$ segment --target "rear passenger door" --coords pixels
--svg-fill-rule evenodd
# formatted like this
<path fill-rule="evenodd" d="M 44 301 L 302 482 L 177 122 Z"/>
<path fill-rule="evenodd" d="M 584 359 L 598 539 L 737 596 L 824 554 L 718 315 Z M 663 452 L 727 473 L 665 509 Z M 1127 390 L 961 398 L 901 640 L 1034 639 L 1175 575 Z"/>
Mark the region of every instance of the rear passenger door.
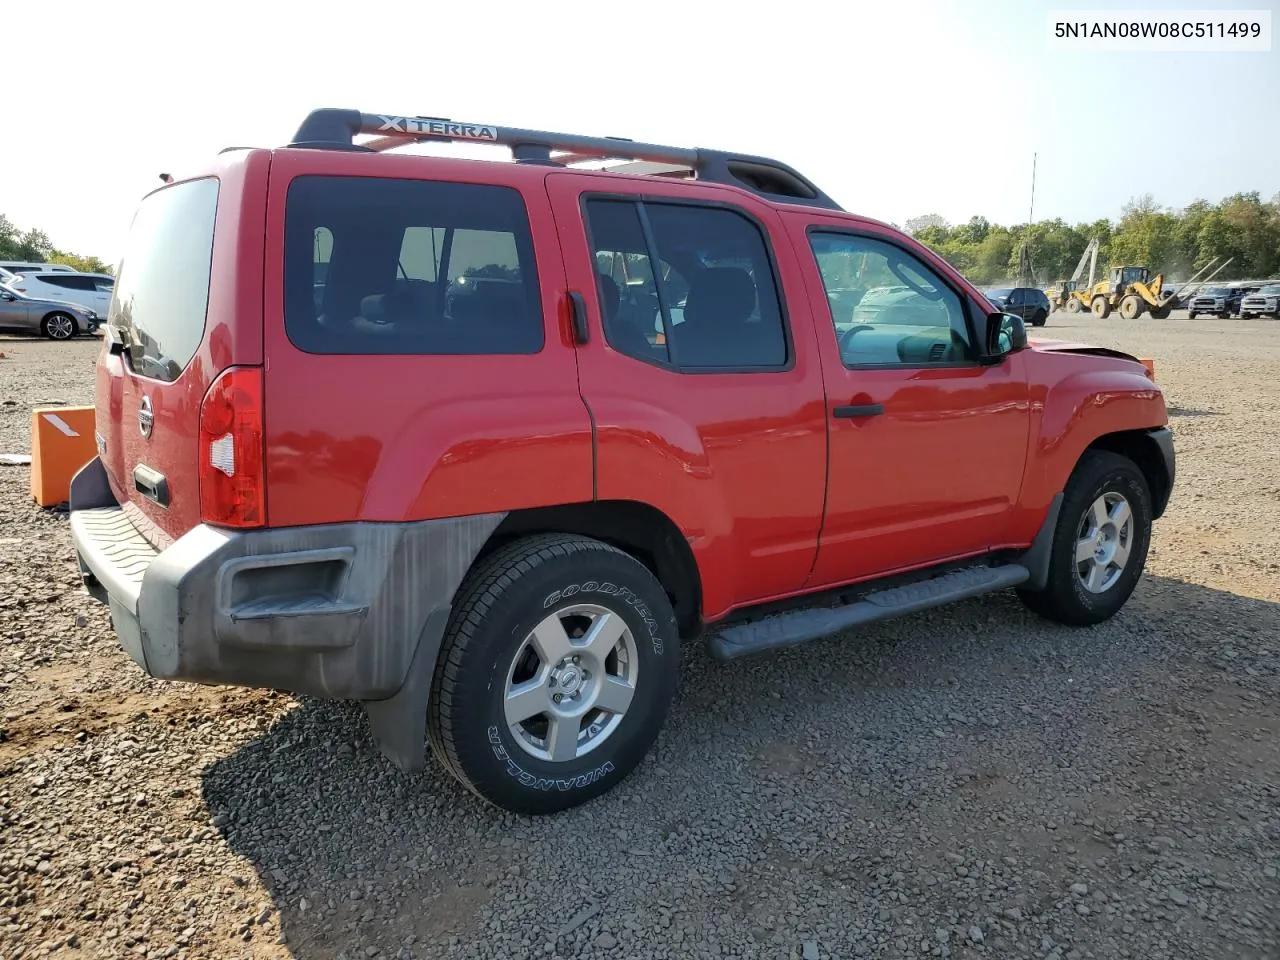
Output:
<path fill-rule="evenodd" d="M 593 479 L 590 421 L 578 391 L 575 359 L 563 308 L 564 274 L 541 171 L 527 166 L 324 151 L 280 151 L 273 157 L 268 208 L 264 315 L 268 512 L 272 525 L 316 524 L 356 519 L 393 521 L 470 515 L 592 500 Z"/>
<path fill-rule="evenodd" d="M 1014 288 L 1011 293 L 1010 298 L 1010 304 L 1007 312 L 1017 315 L 1025 320 L 1029 317 L 1028 301 L 1027 300 L 1025 288 Z"/>
<path fill-rule="evenodd" d="M 798 265 L 772 208 L 736 191 L 687 183 L 669 185 L 648 179 L 552 173 L 547 181 L 564 253 L 569 289 L 582 297 L 589 323 L 589 341 L 578 348 L 580 386 L 595 425 L 598 499 L 640 502 L 657 508 L 678 525 L 695 553 L 702 577 L 704 615 L 712 620 L 734 607 L 800 590 L 815 560 L 826 477 L 826 436 L 820 366 Z"/>

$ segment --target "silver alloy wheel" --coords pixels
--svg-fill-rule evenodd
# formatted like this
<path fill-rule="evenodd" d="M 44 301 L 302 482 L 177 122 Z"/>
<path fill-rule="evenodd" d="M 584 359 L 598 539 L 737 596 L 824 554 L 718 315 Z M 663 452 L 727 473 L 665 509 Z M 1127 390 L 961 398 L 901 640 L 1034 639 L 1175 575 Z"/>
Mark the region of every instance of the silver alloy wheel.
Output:
<path fill-rule="evenodd" d="M 505 719 L 516 742 L 532 756 L 545 761 L 566 762 L 582 756 L 599 746 L 617 730 L 635 694 L 639 664 L 635 639 L 622 617 L 601 605 L 583 604 L 561 609 L 543 619 L 523 641 L 509 669 L 504 690 Z"/>
<path fill-rule="evenodd" d="M 1119 580 L 1128 561 L 1133 538 L 1134 522 L 1131 506 L 1122 494 L 1110 491 L 1097 498 L 1083 516 L 1078 532 L 1075 553 L 1077 574 L 1086 591 L 1096 594 L 1104 593 Z"/>
<path fill-rule="evenodd" d="M 70 317 L 64 314 L 55 314 L 46 320 L 46 326 L 51 337 L 55 339 L 67 339 L 71 337 L 74 331 L 74 323 Z"/>

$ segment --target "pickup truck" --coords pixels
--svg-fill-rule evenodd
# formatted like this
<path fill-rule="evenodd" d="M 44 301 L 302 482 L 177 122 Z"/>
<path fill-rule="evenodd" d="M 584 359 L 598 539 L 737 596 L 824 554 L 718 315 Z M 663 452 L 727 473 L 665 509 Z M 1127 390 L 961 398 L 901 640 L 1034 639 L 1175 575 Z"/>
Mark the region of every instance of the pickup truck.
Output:
<path fill-rule="evenodd" d="M 1081 343 L 1029 341 L 1021 318 L 997 310 L 947 262 L 890 225 L 847 212 L 797 170 L 765 156 L 330 108 L 311 113 L 287 146 L 229 150 L 154 189 L 133 219 L 96 369 L 97 457 L 73 479 L 71 527 L 86 588 L 109 607 L 122 648 L 153 678 L 260 687 L 362 702 L 380 751 L 406 771 L 423 767 L 427 742 L 446 768 L 486 802 L 530 815 L 560 811 L 614 788 L 650 751 L 671 705 L 683 645 L 700 641 L 725 660 L 823 639 L 831 656 L 858 625 L 1008 589 L 1041 617 L 1083 627 L 1115 615 L 1133 592 L 1174 483 L 1174 451 L 1161 389 L 1134 356 Z M 499 147 L 498 161 L 396 153 L 429 139 Z"/>

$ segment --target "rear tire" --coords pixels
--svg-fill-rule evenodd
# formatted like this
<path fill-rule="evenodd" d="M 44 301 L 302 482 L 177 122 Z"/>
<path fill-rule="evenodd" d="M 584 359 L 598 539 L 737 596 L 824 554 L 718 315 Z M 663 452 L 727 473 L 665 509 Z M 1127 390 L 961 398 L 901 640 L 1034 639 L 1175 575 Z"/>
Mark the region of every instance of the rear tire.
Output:
<path fill-rule="evenodd" d="M 541 535 L 520 540 L 499 549 L 469 574 L 461 587 L 440 652 L 428 708 L 428 734 L 434 752 L 464 785 L 489 803 L 519 814 L 546 814 L 565 810 L 599 796 L 623 780 L 645 757 L 665 721 L 675 689 L 680 651 L 677 625 L 669 599 L 654 575 L 633 557 L 605 543 L 579 536 Z"/>
<path fill-rule="evenodd" d="M 1149 548 L 1152 519 L 1152 503 L 1149 487 L 1141 470 L 1128 458 L 1108 451 L 1086 450 L 1067 484 L 1052 546 L 1048 581 L 1041 591 L 1018 590 L 1019 597 L 1029 609 L 1049 620 L 1072 626 L 1095 625 L 1111 617 L 1126 603 L 1141 576 Z"/>
<path fill-rule="evenodd" d="M 79 333 L 78 325 L 74 317 L 67 313 L 61 312 L 54 312 L 44 317 L 41 324 L 41 331 L 45 337 L 55 340 L 71 340 Z"/>
<path fill-rule="evenodd" d="M 1047 318 L 1047 314 L 1042 310 L 1037 310 L 1033 315 L 1031 319 L 1032 325 L 1036 327 L 1042 327 L 1046 324 Z"/>
<path fill-rule="evenodd" d="M 1077 297 L 1073 297 L 1068 300 L 1065 308 L 1067 313 L 1072 314 L 1077 314 L 1081 312 L 1083 308 L 1081 301 Z"/>
<path fill-rule="evenodd" d="M 1100 319 L 1106 319 L 1110 314 L 1111 310 L 1111 306 L 1108 300 L 1104 297 L 1099 296 L 1092 301 L 1091 308 L 1094 316 Z"/>
<path fill-rule="evenodd" d="M 1167 307 L 1159 307 L 1150 309 L 1150 314 L 1153 319 L 1161 320 L 1166 319 L 1171 315 L 1171 308 Z"/>

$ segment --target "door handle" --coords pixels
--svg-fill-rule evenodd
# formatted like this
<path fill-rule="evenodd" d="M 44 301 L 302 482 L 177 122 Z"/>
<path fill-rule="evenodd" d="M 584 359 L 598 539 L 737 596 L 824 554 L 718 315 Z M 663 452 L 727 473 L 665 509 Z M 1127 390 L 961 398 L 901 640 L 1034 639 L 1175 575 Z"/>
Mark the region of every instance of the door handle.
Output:
<path fill-rule="evenodd" d="M 135 489 L 151 500 L 164 507 L 169 505 L 170 495 L 167 479 L 157 471 L 143 464 L 138 464 L 133 473 Z"/>
<path fill-rule="evenodd" d="M 838 418 L 845 418 L 850 419 L 880 415 L 884 412 L 883 404 L 875 403 L 871 404 L 847 405 L 833 407 L 833 417 Z"/>

